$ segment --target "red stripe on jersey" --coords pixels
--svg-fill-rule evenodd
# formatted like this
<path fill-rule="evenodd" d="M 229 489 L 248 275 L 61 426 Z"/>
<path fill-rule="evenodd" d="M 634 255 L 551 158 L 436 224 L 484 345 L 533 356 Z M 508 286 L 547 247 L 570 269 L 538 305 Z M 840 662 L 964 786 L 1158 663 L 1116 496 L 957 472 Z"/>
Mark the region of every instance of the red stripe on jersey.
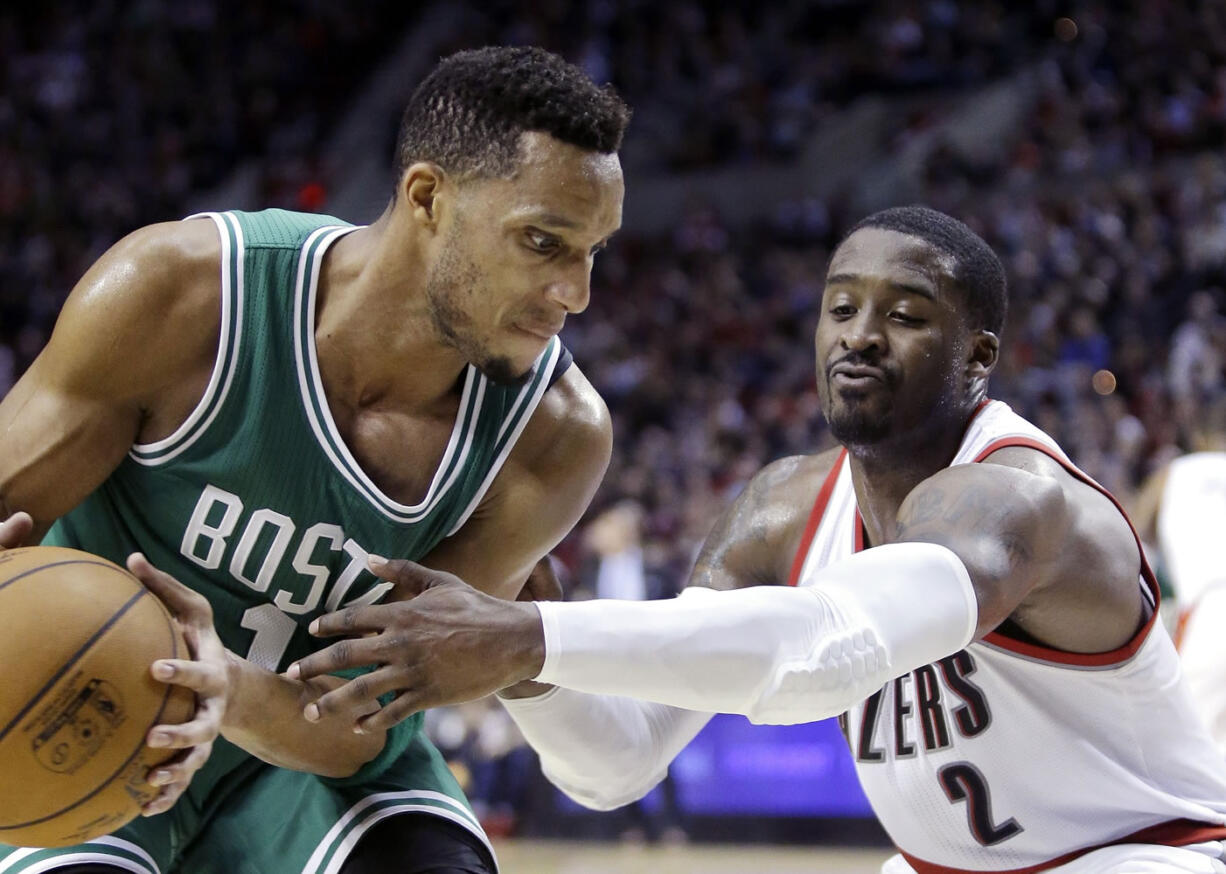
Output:
<path fill-rule="evenodd" d="M 1126 521 L 1133 534 L 1141 560 L 1141 575 L 1154 598 L 1154 609 L 1150 618 L 1126 644 L 1112 651 L 1092 654 L 1073 653 L 1039 645 L 1021 642 L 992 631 L 983 637 L 983 642 L 1013 653 L 1046 662 L 1087 667 L 1106 667 L 1123 663 L 1133 657 L 1144 642 L 1158 618 L 1159 589 L 1156 578 L 1146 560 L 1139 536 L 1121 505 L 1107 490 L 1053 451 L 1049 446 L 1032 438 L 1013 436 L 994 441 L 975 457 L 974 462 L 981 462 L 996 451 L 1009 447 L 1025 447 L 1041 452 L 1056 461 L 1075 478 L 1097 490 L 1111 501 Z"/>
<path fill-rule="evenodd" d="M 822 518 L 847 455 L 845 448 L 839 454 L 832 468 L 828 474 L 818 494 L 808 520 L 798 549 L 794 558 L 788 580 L 788 585 L 797 587 L 806 557 Z"/>
<path fill-rule="evenodd" d="M 900 853 L 918 874 L 1036 874 L 1067 863 L 1096 850 L 1124 844 L 1153 844 L 1177 847 L 1208 841 L 1226 839 L 1226 826 L 1210 824 L 1184 819 L 1159 824 L 1103 844 L 1077 850 L 1034 866 L 1011 869 L 994 869 L 989 872 L 972 869 L 953 868 L 924 861 L 900 850 Z"/>
<path fill-rule="evenodd" d="M 834 465 L 823 483 L 806 524 L 799 547 L 792 563 L 788 584 L 792 586 L 798 585 L 804 563 L 847 455 L 845 447 L 840 453 Z M 864 524 L 857 505 L 855 509 L 854 528 L 854 552 L 862 551 L 867 541 Z M 967 423 L 968 429 L 976 417 L 992 402 L 985 397 L 976 407 Z"/>

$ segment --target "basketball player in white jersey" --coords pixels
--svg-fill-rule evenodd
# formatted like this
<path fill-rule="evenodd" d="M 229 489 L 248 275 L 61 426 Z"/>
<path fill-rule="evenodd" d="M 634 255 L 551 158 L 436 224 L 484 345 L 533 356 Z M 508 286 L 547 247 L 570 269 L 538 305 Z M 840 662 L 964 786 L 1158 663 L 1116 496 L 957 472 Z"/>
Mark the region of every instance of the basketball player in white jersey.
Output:
<path fill-rule="evenodd" d="M 901 851 L 882 869 L 889 874 L 972 872 L 1226 872 L 1226 772 L 1193 710 L 1170 639 L 1156 619 L 1157 587 L 1129 523 L 1114 500 L 1075 467 L 1048 436 L 986 395 L 1006 309 L 1004 271 L 989 247 L 963 224 L 924 207 L 910 207 L 874 214 L 855 228 L 832 255 L 816 337 L 818 385 L 824 413 L 841 449 L 775 462 L 759 473 L 709 536 L 686 593 L 672 601 L 505 604 L 481 595 L 454 578 L 400 562 L 373 561 L 379 574 L 421 594 L 402 603 L 343 611 L 317 620 L 317 634 L 367 634 L 301 660 L 290 673 L 310 677 L 350 665 L 380 663 L 381 669 L 316 701 L 318 713 L 344 712 L 384 692 L 400 690 L 399 699 L 358 725 L 377 729 L 415 710 L 509 686 L 503 697 L 554 783 L 590 807 L 614 807 L 646 793 L 714 711 L 741 713 L 760 723 L 796 723 L 839 715 L 871 805 Z"/>
<path fill-rule="evenodd" d="M 1206 405 L 1197 413 L 1197 426 L 1190 429 L 1189 440 L 1193 451 L 1170 462 L 1147 481 L 1139 500 L 1137 526 L 1143 532 L 1155 535 L 1179 611 L 1176 638 L 1186 680 L 1198 712 L 1221 750 L 1226 752 L 1226 616 L 1226 467 L 1226 396 Z"/>

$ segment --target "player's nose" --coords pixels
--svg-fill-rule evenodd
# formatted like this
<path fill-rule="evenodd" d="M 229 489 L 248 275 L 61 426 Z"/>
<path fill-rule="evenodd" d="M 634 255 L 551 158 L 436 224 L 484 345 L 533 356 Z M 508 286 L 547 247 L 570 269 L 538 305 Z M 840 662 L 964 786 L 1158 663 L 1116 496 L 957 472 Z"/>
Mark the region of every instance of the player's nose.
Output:
<path fill-rule="evenodd" d="M 885 348 L 885 334 L 877 320 L 867 313 L 861 313 L 843 323 L 839 339 L 841 347 L 851 352 L 863 352 L 873 349 L 880 351 Z"/>
<path fill-rule="evenodd" d="M 588 307 L 590 300 L 590 277 L 585 270 L 581 275 L 571 275 L 559 278 L 549 284 L 546 288 L 546 296 L 548 300 L 561 306 L 570 315 L 582 313 Z"/>

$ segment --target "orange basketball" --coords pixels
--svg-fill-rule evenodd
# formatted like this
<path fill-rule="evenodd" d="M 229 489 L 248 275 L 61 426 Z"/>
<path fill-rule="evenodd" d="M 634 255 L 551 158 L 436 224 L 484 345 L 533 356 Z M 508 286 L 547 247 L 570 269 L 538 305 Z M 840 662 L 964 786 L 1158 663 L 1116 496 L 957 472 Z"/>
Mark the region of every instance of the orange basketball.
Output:
<path fill-rule="evenodd" d="M 66 846 L 112 832 L 134 818 L 159 790 L 145 782 L 149 769 L 179 751 L 147 748 L 144 741 L 151 726 L 184 722 L 194 712 L 194 695 L 186 688 L 159 683 L 150 676 L 150 663 L 160 658 L 189 658 L 187 645 L 164 605 L 123 568 L 89 553 L 57 547 L 33 547 L 0 552 L 0 843 L 19 846 Z"/>

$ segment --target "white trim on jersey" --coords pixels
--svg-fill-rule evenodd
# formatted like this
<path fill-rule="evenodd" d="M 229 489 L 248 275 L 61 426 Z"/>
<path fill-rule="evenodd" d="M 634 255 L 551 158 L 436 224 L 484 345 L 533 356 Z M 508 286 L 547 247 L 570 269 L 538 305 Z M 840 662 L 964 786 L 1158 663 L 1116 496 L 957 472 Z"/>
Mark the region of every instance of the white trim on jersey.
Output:
<path fill-rule="evenodd" d="M 499 430 L 497 440 L 501 441 L 511 423 L 516 423 L 505 445 L 491 464 L 486 476 L 458 520 L 447 533 L 448 537 L 456 533 L 468 520 L 485 495 L 513 449 L 543 396 L 550 386 L 550 378 L 562 352 L 562 343 L 555 337 L 538 360 L 537 367 L 545 369 L 537 381 L 535 390 L 528 397 L 531 384 L 524 386 Z"/>
<path fill-rule="evenodd" d="M 30 848 L 18 850 L 0 861 L 0 874 L 40 874 L 72 865 L 99 863 L 138 874 L 161 874 L 159 867 L 149 853 L 134 843 L 112 836 L 103 836 L 92 840 L 68 853 L 54 856 L 26 865 L 21 864 L 22 860 L 46 851 L 42 848 Z M 114 852 L 88 851 L 93 846 L 112 847 L 138 857 L 144 864 Z"/>
<path fill-rule="evenodd" d="M 301 395 L 307 418 L 321 448 L 337 470 L 371 505 L 389 519 L 402 523 L 418 522 L 437 506 L 461 472 L 470 451 L 486 389 L 486 378 L 470 365 L 460 401 L 459 409 L 446 449 L 424 498 L 416 505 L 401 504 L 385 494 L 362 469 L 342 438 L 329 408 L 323 386 L 314 339 L 316 303 L 321 264 L 326 251 L 337 239 L 356 228 L 332 226 L 315 230 L 303 245 L 295 286 L 294 329 L 294 346 Z M 318 239 L 325 234 L 331 234 L 325 239 Z"/>
<path fill-rule="evenodd" d="M 418 812 L 441 817 L 462 826 L 481 841 L 497 864 L 494 849 L 488 837 L 473 814 L 456 800 L 445 794 L 431 790 L 412 790 L 408 791 L 377 793 L 366 797 L 351 807 L 332 827 L 320 842 L 302 869 L 302 874 L 336 874 L 363 833 L 379 821 L 393 815 L 411 812 Z M 368 809 L 385 802 L 399 802 L 378 807 L 368 814 Z M 320 868 L 331 851 L 333 855 L 326 868 Z"/>
<path fill-rule="evenodd" d="M 170 461 L 192 446 L 207 430 L 223 407 L 237 370 L 242 336 L 244 309 L 244 272 L 245 246 L 241 226 L 231 213 L 200 213 L 184 219 L 209 218 L 217 225 L 221 241 L 221 313 L 219 348 L 209 382 L 201 399 L 186 420 L 168 437 L 146 444 L 135 444 L 128 453 L 131 459 L 144 466 L 157 466 Z M 236 260 L 234 285 L 230 279 L 232 258 Z M 234 234 L 234 249 L 231 248 L 230 231 Z M 233 342 L 229 339 L 233 326 Z"/>

